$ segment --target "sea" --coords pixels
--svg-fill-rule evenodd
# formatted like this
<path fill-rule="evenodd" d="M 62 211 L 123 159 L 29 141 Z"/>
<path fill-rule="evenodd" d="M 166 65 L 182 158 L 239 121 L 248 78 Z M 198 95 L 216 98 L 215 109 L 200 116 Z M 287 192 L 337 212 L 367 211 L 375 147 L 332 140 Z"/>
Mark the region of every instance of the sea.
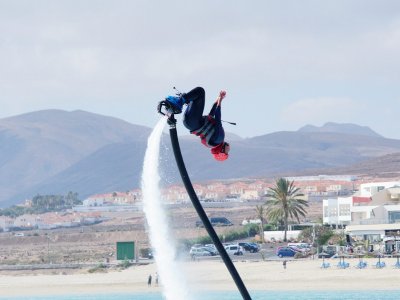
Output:
<path fill-rule="evenodd" d="M 253 300 L 267 300 L 271 299 L 276 300 L 371 300 L 400 300 L 400 290 L 394 291 L 363 291 L 358 291 L 293 291 L 287 292 L 265 291 L 259 291 L 249 292 Z M 159 293 L 153 292 L 155 293 L 132 293 L 88 295 L 38 296 L 10 297 L 0 297 L 0 300 L 164 300 L 165 298 Z M 239 293 L 240 292 L 207 292 L 196 295 L 195 299 L 218 300 L 239 300 L 243 299 Z"/>

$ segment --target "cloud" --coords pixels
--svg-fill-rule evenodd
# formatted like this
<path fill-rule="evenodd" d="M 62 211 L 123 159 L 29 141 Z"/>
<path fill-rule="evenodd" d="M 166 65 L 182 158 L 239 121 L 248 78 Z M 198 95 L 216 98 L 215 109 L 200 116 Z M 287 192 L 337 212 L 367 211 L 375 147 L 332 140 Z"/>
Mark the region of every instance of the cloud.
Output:
<path fill-rule="evenodd" d="M 241 1 L 234 2 L 205 0 L 200 3 L 173 0 L 165 2 L 117 0 L 113 1 L 89 0 L 81 2 L 40 0 L 34 2 L 23 0 L 23 5 L 9 1 L 0 2 L 0 88 L 2 92 L 0 118 L 27 111 L 50 108 L 71 109 L 82 109 L 121 117 L 133 123 L 154 125 L 150 121 L 155 110 L 154 103 L 171 91 L 171 87 L 175 85 L 183 91 L 198 85 L 204 86 L 210 98 L 221 88 L 228 88 L 229 104 L 224 107 L 226 117 L 236 116 L 241 125 L 233 128 L 245 136 L 276 130 L 284 130 L 293 125 L 299 126 L 312 122 L 362 120 L 355 99 L 363 99 L 359 106 L 373 107 L 373 101 L 378 101 L 381 106 L 388 106 L 388 99 L 400 94 L 399 85 L 400 19 L 398 13 L 400 2 L 387 0 L 384 6 L 372 0 L 340 0 L 332 2 L 309 0 L 299 1 L 255 1 L 250 5 Z M 251 114 L 243 114 L 243 100 L 251 99 L 252 107 L 265 107 L 268 99 L 269 118 L 262 109 L 254 109 Z M 351 99 L 310 96 L 348 95 Z M 381 126 L 393 127 L 385 119 Z M 303 99 L 290 104 L 289 99 Z M 254 126 L 254 119 L 264 120 Z"/>
<path fill-rule="evenodd" d="M 301 126 L 305 124 L 321 124 L 329 121 L 338 122 L 347 122 L 352 123 L 355 110 L 359 109 L 356 101 L 349 98 L 320 97 L 318 98 L 311 98 L 299 100 L 290 104 L 282 110 L 281 117 L 283 122 L 297 126 Z"/>

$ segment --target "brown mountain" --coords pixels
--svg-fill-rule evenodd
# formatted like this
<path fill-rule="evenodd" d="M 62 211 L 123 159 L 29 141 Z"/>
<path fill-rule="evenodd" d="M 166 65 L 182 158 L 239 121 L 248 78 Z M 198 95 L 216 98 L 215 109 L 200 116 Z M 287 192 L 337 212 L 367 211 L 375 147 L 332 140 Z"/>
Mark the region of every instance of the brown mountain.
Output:
<path fill-rule="evenodd" d="M 377 157 L 359 162 L 345 167 L 319 170 L 319 174 L 344 174 L 365 175 L 383 177 L 396 177 L 400 176 L 400 152 L 394 153 Z"/>
<path fill-rule="evenodd" d="M 0 120 L 0 206 L 17 203 L 36 194 L 78 192 L 81 198 L 96 193 L 130 189 L 139 187 L 145 149 L 150 128 L 130 124 L 117 119 L 81 111 L 68 112 L 55 110 L 48 110 Z M 350 133 L 342 133 L 345 127 L 341 125 L 337 133 L 331 125 L 329 132 L 318 130 L 302 130 L 295 132 L 278 132 L 252 138 L 243 139 L 236 137 L 232 141 L 230 159 L 223 163 L 215 162 L 210 155 L 208 149 L 200 145 L 198 139 L 182 137 L 180 143 L 188 172 L 193 181 L 266 176 L 270 177 L 282 174 L 298 174 L 313 170 L 341 169 L 345 174 L 348 166 L 365 163 L 379 157 L 400 152 L 400 140 L 388 139 L 372 134 L 361 134 L 365 129 L 357 130 L 357 125 L 352 124 Z M 172 153 L 168 134 L 165 134 L 161 149 L 162 177 L 166 183 L 181 182 Z M 179 122 L 178 132 L 185 133 L 183 126 Z"/>
<path fill-rule="evenodd" d="M 46 110 L 21 115 L 0 120 L 0 201 L 3 201 L 24 190 L 28 187 L 38 184 L 52 177 L 75 164 L 85 157 L 106 145 L 113 143 L 138 140 L 143 141 L 150 132 L 149 128 L 133 125 L 117 119 L 98 115 L 82 111 L 69 112 L 58 110 Z"/>

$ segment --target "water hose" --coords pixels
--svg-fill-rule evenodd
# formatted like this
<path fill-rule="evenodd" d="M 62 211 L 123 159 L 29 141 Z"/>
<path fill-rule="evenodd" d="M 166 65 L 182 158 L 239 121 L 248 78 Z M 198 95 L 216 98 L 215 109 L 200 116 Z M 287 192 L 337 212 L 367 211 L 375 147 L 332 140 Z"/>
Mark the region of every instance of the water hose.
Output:
<path fill-rule="evenodd" d="M 197 213 L 204 225 L 204 226 L 212 240 L 221 257 L 232 277 L 244 300 L 251 300 L 250 294 L 248 292 L 242 280 L 233 263 L 220 240 L 214 229 L 201 204 L 192 185 L 191 181 L 189 177 L 185 166 L 180 148 L 176 127 L 176 120 L 172 114 L 168 119 L 168 123 L 170 126 L 170 136 L 174 154 L 179 171 L 188 194 L 195 208 Z"/>

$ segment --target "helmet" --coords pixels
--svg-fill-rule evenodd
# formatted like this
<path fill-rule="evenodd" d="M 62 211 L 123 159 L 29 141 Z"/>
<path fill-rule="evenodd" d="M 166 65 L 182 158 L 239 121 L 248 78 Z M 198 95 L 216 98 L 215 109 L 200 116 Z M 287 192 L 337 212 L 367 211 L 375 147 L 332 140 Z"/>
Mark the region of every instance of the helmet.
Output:
<path fill-rule="evenodd" d="M 221 161 L 227 160 L 226 159 L 230 156 L 228 155 L 229 149 L 229 144 L 230 143 L 224 142 L 211 149 L 211 152 L 216 160 Z"/>
<path fill-rule="evenodd" d="M 219 161 L 223 161 L 227 159 L 229 156 L 228 154 L 220 152 L 220 153 L 213 154 L 214 158 Z"/>

